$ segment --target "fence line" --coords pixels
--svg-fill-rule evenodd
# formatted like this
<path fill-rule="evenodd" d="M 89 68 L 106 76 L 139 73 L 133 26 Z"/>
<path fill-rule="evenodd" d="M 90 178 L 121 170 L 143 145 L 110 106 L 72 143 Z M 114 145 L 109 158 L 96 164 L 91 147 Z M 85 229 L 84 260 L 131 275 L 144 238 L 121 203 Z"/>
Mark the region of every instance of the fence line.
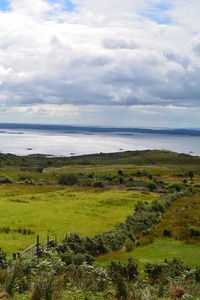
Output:
<path fill-rule="evenodd" d="M 36 247 L 37 243 L 35 243 L 20 253 L 20 257 L 26 258 L 29 257 L 34 256 L 36 253 Z"/>
<path fill-rule="evenodd" d="M 41 249 L 46 250 L 48 247 L 50 242 L 49 235 L 47 236 L 47 240 L 43 243 L 40 242 L 39 235 L 37 235 L 37 239 L 36 243 L 35 243 L 27 248 L 21 252 L 16 254 L 17 253 L 13 253 L 13 257 L 16 261 L 17 256 L 19 258 L 28 258 L 36 256 L 39 256 L 41 253 Z M 54 241 L 57 243 L 57 238 L 56 236 Z"/>

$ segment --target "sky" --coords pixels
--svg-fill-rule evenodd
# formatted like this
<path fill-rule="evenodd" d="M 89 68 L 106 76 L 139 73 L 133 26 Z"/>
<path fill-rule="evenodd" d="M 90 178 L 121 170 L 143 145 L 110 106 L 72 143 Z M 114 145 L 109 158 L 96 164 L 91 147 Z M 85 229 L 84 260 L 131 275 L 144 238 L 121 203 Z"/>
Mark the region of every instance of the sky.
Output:
<path fill-rule="evenodd" d="M 0 123 L 6 122 L 13 123 L 42 123 L 123 127 L 156 127 L 179 128 L 200 128 L 200 0 L 194 0 L 100 0 L 0 0 Z"/>

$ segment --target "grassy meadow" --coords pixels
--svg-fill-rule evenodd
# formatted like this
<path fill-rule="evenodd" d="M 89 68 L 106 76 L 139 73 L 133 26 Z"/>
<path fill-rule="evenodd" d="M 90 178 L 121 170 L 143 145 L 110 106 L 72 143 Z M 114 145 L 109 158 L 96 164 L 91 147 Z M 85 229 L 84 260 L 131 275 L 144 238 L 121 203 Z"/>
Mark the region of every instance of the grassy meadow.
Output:
<path fill-rule="evenodd" d="M 153 193 L 149 194 L 139 192 L 120 190 L 97 190 L 89 188 L 78 188 L 72 187 L 64 188 L 57 186 L 27 186 L 5 185 L 0 187 L 0 241 L 2 249 L 7 252 L 11 253 L 15 251 L 21 251 L 36 241 L 36 234 L 39 234 L 43 242 L 46 238 L 48 233 L 53 239 L 56 235 L 60 241 L 68 232 L 76 232 L 83 236 L 87 235 L 92 236 L 103 231 L 107 231 L 111 229 L 120 222 L 124 221 L 127 216 L 133 213 L 135 204 L 139 200 L 151 201 L 159 196 Z M 23 230 L 30 230 L 32 234 L 24 234 Z"/>

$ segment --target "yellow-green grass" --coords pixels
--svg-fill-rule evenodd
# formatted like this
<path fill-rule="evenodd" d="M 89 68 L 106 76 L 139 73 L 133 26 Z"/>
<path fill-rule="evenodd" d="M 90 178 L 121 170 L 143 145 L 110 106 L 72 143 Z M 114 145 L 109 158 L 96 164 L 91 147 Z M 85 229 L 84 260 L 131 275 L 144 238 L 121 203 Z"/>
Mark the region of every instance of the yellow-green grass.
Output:
<path fill-rule="evenodd" d="M 187 241 L 187 243 L 196 243 L 200 245 L 200 239 L 191 238 L 189 232 L 190 228 L 193 226 L 200 228 L 200 194 L 197 193 L 192 196 L 187 196 L 180 199 L 175 202 L 169 209 L 158 225 L 152 232 L 149 237 L 151 239 L 162 236 L 165 229 L 169 230 L 172 234 L 172 238 Z M 200 252 L 200 247 L 199 250 Z"/>
<path fill-rule="evenodd" d="M 137 173 L 137 171 L 143 172 L 144 170 L 149 176 L 149 174 L 158 179 L 163 181 L 167 184 L 176 183 L 182 183 L 184 179 L 188 179 L 188 177 L 186 174 L 191 169 L 195 172 L 194 185 L 199 184 L 200 180 L 200 170 L 199 166 L 189 165 L 165 165 L 163 166 L 158 164 L 152 165 L 144 165 L 130 164 L 96 165 L 69 165 L 69 164 L 62 167 L 50 167 L 46 168 L 43 172 L 36 170 L 38 169 L 24 168 L 11 166 L 1 167 L 0 177 L 8 177 L 15 182 L 22 182 L 26 179 L 32 179 L 34 183 L 53 184 L 57 184 L 60 175 L 64 173 L 72 173 L 77 174 L 81 173 L 85 175 L 93 173 L 101 180 L 101 177 L 107 175 L 117 175 L 118 170 L 122 170 L 125 175 L 132 176 L 136 181 L 141 178 L 133 175 Z M 148 176 L 142 176 L 143 181 L 148 181 Z M 190 180 L 188 180 L 189 184 Z"/>
<path fill-rule="evenodd" d="M 43 241 L 46 237 L 48 232 L 53 239 L 56 235 L 60 241 L 67 232 L 75 232 L 83 236 L 87 235 L 92 236 L 111 229 L 120 222 L 124 221 L 128 215 L 133 214 L 135 203 L 139 200 L 150 201 L 160 196 L 155 194 L 145 194 L 140 192 L 136 192 L 123 190 L 98 190 L 86 188 L 61 188 L 57 186 L 28 186 L 16 185 L 4 186 L 0 185 L 0 245 L 4 251 L 11 253 L 15 251 L 19 251 L 34 243 L 38 233 Z M 32 230 L 35 233 L 27 236 L 13 231 L 20 229 Z M 10 227 L 10 233 L 1 232 L 4 227 Z"/>
<path fill-rule="evenodd" d="M 98 175 L 113 174 L 117 174 L 118 169 L 119 170 L 123 170 L 126 174 L 130 175 L 132 172 L 141 171 L 145 171 L 149 174 L 153 175 L 154 176 L 168 176 L 179 173 L 183 174 L 189 170 L 191 169 L 196 171 L 197 173 L 200 169 L 199 166 L 181 165 L 169 165 L 165 166 L 153 165 L 150 166 L 146 165 L 128 164 L 125 165 L 121 164 L 114 164 L 112 165 L 69 165 L 61 167 L 50 167 L 45 170 L 49 174 L 58 174 L 67 172 L 74 173 L 72 172 L 77 173 L 82 172 L 80 173 L 88 174 L 93 172 Z"/>
<path fill-rule="evenodd" d="M 122 250 L 120 251 L 112 252 L 97 258 L 97 263 L 103 266 L 108 265 L 111 260 L 125 262 L 130 258 L 134 259 L 138 262 L 140 267 L 143 268 L 146 263 L 162 263 L 166 259 L 172 259 L 175 257 L 180 259 L 185 262 L 185 264 L 189 265 L 194 266 L 200 265 L 200 245 L 192 245 L 177 241 L 166 238 L 167 239 L 158 239 L 151 244 L 146 246 L 136 248 L 136 249 L 130 252 L 126 252 Z"/>
<path fill-rule="evenodd" d="M 74 165 L 70 165 L 62 167 L 56 168 L 49 168 L 45 169 L 44 173 L 46 177 L 51 179 L 54 177 L 59 177 L 59 175 L 69 173 L 79 174 L 80 173 L 84 174 L 84 175 L 93 173 L 99 177 L 107 175 L 117 175 L 118 170 L 123 170 L 124 174 L 129 176 L 133 176 L 135 180 L 139 179 L 140 180 L 141 178 L 134 175 L 137 171 L 144 172 L 151 175 L 156 178 L 161 180 L 168 184 L 175 183 L 182 183 L 184 179 L 188 179 L 188 182 L 191 182 L 186 174 L 191 169 L 195 171 L 194 184 L 199 184 L 200 180 L 200 170 L 198 166 L 190 166 L 186 165 L 182 166 L 178 166 L 174 165 L 170 166 L 161 166 L 157 165 L 151 166 L 143 166 L 130 164 L 126 165 L 120 165 L 114 164 L 116 165 Z M 148 181 L 148 176 L 142 176 L 142 180 Z"/>

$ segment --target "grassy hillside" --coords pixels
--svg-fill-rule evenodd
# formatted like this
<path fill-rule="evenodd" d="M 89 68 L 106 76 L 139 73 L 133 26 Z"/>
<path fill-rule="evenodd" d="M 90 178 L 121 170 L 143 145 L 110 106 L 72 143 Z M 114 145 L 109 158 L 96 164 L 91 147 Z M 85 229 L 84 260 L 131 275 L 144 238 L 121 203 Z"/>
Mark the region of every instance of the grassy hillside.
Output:
<path fill-rule="evenodd" d="M 200 157 L 196 157 L 185 154 L 179 154 L 174 152 L 163 150 L 146 150 L 142 151 L 131 151 L 125 152 L 113 153 L 103 154 L 105 153 L 80 156 L 70 157 L 54 157 L 41 155 L 17 156 L 10 154 L 0 154 L 0 167 L 13 165 L 16 167 L 30 168 L 34 169 L 44 167 L 55 166 L 57 167 L 70 164 L 75 165 L 75 164 L 86 165 L 103 165 L 110 164 L 108 165 L 119 164 L 125 164 L 148 165 L 153 165 L 157 164 L 164 165 L 196 165 L 200 166 Z"/>

